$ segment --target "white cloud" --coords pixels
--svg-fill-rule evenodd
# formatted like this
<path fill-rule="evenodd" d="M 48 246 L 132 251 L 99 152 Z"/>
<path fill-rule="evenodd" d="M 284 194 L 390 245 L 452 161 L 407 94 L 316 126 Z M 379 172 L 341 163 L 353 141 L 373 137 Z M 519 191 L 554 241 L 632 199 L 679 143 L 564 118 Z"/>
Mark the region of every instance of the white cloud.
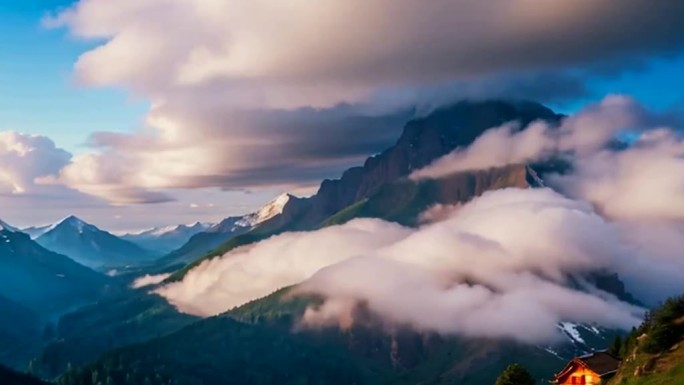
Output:
<path fill-rule="evenodd" d="M 634 294 L 651 304 L 684 290 L 684 264 L 681 259 L 684 213 L 678 205 L 684 183 L 681 179 L 682 140 L 670 129 L 650 127 L 654 117 L 628 97 L 611 96 L 563 120 L 557 128 L 536 121 L 525 130 L 516 132 L 514 122 L 486 132 L 468 148 L 459 149 L 417 173 L 417 178 L 437 178 L 457 171 L 500 166 L 561 155 L 574 164 L 571 174 L 549 178 L 551 183 L 576 201 L 548 190 L 496 190 L 463 205 L 435 207 L 422 215 L 425 225 L 413 230 L 377 220 L 362 220 L 310 233 L 287 233 L 206 262 L 189 272 L 183 281 L 160 288 L 159 292 L 183 311 L 209 316 L 299 282 L 301 291 L 322 294 L 327 300 L 322 307 L 308 310 L 304 322 L 311 324 L 336 322 L 346 326 L 353 317 L 354 304 L 362 303 L 390 324 L 408 324 L 416 328 L 474 336 L 504 337 L 534 343 L 553 339 L 558 321 L 596 322 L 613 327 L 628 327 L 637 321 L 637 310 L 593 289 L 583 292 L 569 288 L 564 279 L 602 269 L 619 273 Z M 641 138 L 626 149 L 614 150 L 606 146 L 624 129 L 641 132 Z M 494 316 L 503 309 L 519 315 L 502 321 Z"/>
<path fill-rule="evenodd" d="M 440 178 L 460 171 L 484 169 L 545 159 L 567 153 L 579 158 L 595 153 L 612 141 L 621 130 L 635 129 L 645 123 L 645 111 L 634 99 L 621 95 L 609 95 L 598 103 L 589 105 L 577 113 L 564 119 L 558 128 L 545 122 L 533 122 L 522 131 L 517 122 L 510 122 L 500 127 L 490 129 L 485 132 L 472 144 L 466 148 L 459 148 L 438 159 L 428 166 L 412 173 L 411 178 L 416 180 Z"/>
<path fill-rule="evenodd" d="M 355 221 L 341 228 L 330 228 L 311 233 L 288 233 L 274 237 L 257 245 L 240 248 L 231 253 L 228 257 L 207 261 L 190 271 L 181 282 L 169 284 L 159 289 L 158 293 L 166 297 L 182 311 L 205 316 L 219 313 L 252 300 L 266 295 L 279 288 L 299 283 L 308 278 L 322 268 L 357 255 L 361 255 L 398 240 L 410 233 L 409 229 L 371 219 Z"/>
<path fill-rule="evenodd" d="M 593 203 L 606 215 L 612 218 L 644 220 L 677 220 L 684 221 L 684 148 L 684 140 L 671 130 L 663 128 L 645 132 L 628 149 L 621 151 L 612 151 L 606 150 L 576 159 L 573 173 L 551 179 L 551 183 L 572 196 L 588 200 Z"/>
<path fill-rule="evenodd" d="M 559 66 L 568 67 L 619 57 L 623 63 L 629 54 L 646 51 L 657 52 L 682 45 L 683 35 L 670 33 L 682 21 L 680 5 L 642 1 L 629 2 L 616 13 L 614 7 L 588 0 L 540 3 L 525 0 L 485 2 L 437 0 L 419 3 L 409 0 L 348 1 L 336 0 L 323 3 L 308 1 L 275 2 L 267 0 L 118 0 L 83 0 L 47 21 L 49 25 L 69 27 L 77 36 L 107 40 L 104 44 L 86 53 L 79 59 L 76 68 L 79 77 L 88 84 L 127 86 L 149 95 L 212 84 L 222 87 L 217 91 L 239 104 L 278 107 L 329 106 L 342 101 L 353 101 L 370 94 L 376 87 L 433 83 L 494 73 Z M 645 12 L 653 16 L 636 25 L 632 20 Z"/>
<path fill-rule="evenodd" d="M 0 136 L 0 194 L 22 194 L 35 192 L 36 188 L 35 179 L 55 174 L 70 161 L 71 155 L 66 151 L 57 147 L 53 141 L 43 136 L 24 134 L 12 131 L 1 131 Z"/>
<path fill-rule="evenodd" d="M 305 323 L 345 322 L 351 313 L 350 304 L 363 303 L 390 324 L 407 324 L 416 328 L 472 336 L 495 336 L 536 343 L 557 337 L 556 323 L 562 320 L 577 322 L 597 322 L 606 326 L 627 328 L 638 322 L 639 310 L 608 295 L 601 296 L 571 289 L 565 280 L 569 274 L 577 276 L 603 268 L 617 269 L 624 261 L 643 258 L 623 241 L 620 230 L 594 213 L 589 205 L 568 199 L 547 189 L 533 190 L 506 189 L 488 193 L 452 212 L 446 219 L 413 230 L 379 220 L 365 219 L 309 233 L 286 233 L 203 263 L 189 272 L 183 280 L 160 288 L 158 292 L 183 311 L 206 316 L 219 313 L 267 294 L 279 288 L 302 282 L 299 290 L 323 295 L 327 300 L 321 308 L 308 310 Z M 503 310 L 517 317 L 493 317 Z"/>
<path fill-rule="evenodd" d="M 615 13 L 615 8 L 590 0 L 538 4 L 525 0 L 484 2 L 478 1 L 347 0 L 274 2 L 267 0 L 82 0 L 45 20 L 47 25 L 66 28 L 79 37 L 98 40 L 99 45 L 83 54 L 75 65 L 76 78 L 87 85 L 121 87 L 151 102 L 145 129 L 129 135 L 99 133 L 91 139 L 98 155 L 78 157 L 56 181 L 116 203 L 160 202 L 169 199 L 158 191 L 168 188 L 296 188 L 336 174 L 390 145 L 407 117 L 388 119 L 381 126 L 377 115 L 427 98 L 449 103 L 455 97 L 453 89 L 466 90 L 460 97 L 499 94 L 502 89 L 513 89 L 516 97 L 567 93 L 568 88 L 583 93 L 582 81 L 567 75 L 566 70 L 605 64 L 618 70 L 634 64 L 630 57 L 645 52 L 657 54 L 682 46 L 684 37 L 670 32 L 682 23 L 679 3 L 630 2 Z M 345 101 L 361 107 L 352 111 L 337 108 Z M 631 22 L 645 12 L 653 16 L 641 23 Z M 87 177 L 93 170 L 98 170 L 98 178 Z"/>
<path fill-rule="evenodd" d="M 162 282 L 172 274 L 167 274 L 151 275 L 147 274 L 143 276 L 135 279 L 131 286 L 131 287 L 136 289 L 144 287 L 158 284 Z"/>
<path fill-rule="evenodd" d="M 519 131 L 516 122 L 511 122 L 500 127 L 489 129 L 483 134 L 470 146 L 464 149 L 458 149 L 438 159 L 428 166 L 412 173 L 411 178 L 418 180 L 423 179 L 437 179 L 461 171 L 492 168 L 517 163 L 524 163 L 552 153 L 556 143 L 548 132 L 549 128 L 546 123 L 538 122 L 531 123 L 524 131 Z"/>

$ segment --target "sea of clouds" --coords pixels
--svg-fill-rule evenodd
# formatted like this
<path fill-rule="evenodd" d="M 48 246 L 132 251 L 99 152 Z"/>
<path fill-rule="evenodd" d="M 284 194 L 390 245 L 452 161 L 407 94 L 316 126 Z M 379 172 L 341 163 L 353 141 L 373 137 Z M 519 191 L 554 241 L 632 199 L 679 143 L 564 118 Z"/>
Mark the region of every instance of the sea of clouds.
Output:
<path fill-rule="evenodd" d="M 558 321 L 583 322 L 614 328 L 629 328 L 639 323 L 644 309 L 624 302 L 592 285 L 585 277 L 596 271 L 617 272 L 631 294 L 650 306 L 670 295 L 684 293 L 684 236 L 684 143 L 676 130 L 665 125 L 667 118 L 648 112 L 627 96 L 611 96 L 563 120 L 558 127 L 536 122 L 521 132 L 513 122 L 488 130 L 469 147 L 458 149 L 411 175 L 412 179 L 440 178 L 453 173 L 562 157 L 573 165 L 571 173 L 546 177 L 547 188 L 493 190 L 463 205 L 438 207 L 423 215 L 424 223 L 414 229 L 378 219 L 357 219 L 345 224 L 310 232 L 285 233 L 233 251 L 194 267 L 181 281 L 165 285 L 155 290 L 182 311 L 203 316 L 215 315 L 288 286 L 297 285 L 295 292 L 316 294 L 325 298 L 322 305 L 308 309 L 302 322 L 308 325 L 347 325 L 353 321 L 354 309 L 360 302 L 389 325 L 407 325 L 417 329 L 476 337 L 508 338 L 528 343 L 542 343 L 558 337 Z"/>

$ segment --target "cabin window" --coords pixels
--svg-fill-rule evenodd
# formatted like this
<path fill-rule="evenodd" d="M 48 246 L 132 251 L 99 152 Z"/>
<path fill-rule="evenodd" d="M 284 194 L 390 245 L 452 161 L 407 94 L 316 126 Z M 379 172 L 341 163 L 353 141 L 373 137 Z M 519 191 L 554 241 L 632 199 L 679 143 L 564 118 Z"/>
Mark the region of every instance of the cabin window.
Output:
<path fill-rule="evenodd" d="M 582 376 L 572 376 L 571 379 L 571 384 L 574 385 L 586 385 L 586 376 L 584 375 L 580 375 Z"/>

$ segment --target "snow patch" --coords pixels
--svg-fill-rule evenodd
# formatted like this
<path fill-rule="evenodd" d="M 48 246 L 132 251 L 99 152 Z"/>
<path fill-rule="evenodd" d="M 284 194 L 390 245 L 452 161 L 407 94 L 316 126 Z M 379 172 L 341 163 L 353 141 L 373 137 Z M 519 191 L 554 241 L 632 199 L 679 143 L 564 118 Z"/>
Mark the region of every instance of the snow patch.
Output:
<path fill-rule="evenodd" d="M 579 325 L 569 322 L 562 322 L 558 324 L 558 328 L 571 338 L 574 341 L 585 345 L 585 342 L 581 336 L 581 334 L 576 330 Z"/>

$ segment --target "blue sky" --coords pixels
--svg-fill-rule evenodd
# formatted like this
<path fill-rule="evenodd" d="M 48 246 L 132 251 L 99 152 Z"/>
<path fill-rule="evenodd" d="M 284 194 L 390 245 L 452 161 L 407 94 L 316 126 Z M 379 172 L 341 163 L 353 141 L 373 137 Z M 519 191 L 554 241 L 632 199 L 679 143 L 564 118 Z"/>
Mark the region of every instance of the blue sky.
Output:
<path fill-rule="evenodd" d="M 88 88 L 76 85 L 73 79 L 73 66 L 80 54 L 95 45 L 91 42 L 76 39 L 63 30 L 52 30 L 44 28 L 41 24 L 42 17 L 52 10 L 59 9 L 70 2 L 59 0 L 22 0 L 18 1 L 3 1 L 0 7 L 0 81 L 0 128 L 45 135 L 54 139 L 58 145 L 72 152 L 84 151 L 83 145 L 88 133 L 99 130 L 114 131 L 129 131 L 138 127 L 148 107 L 145 101 L 134 101 L 121 90 Z"/>

